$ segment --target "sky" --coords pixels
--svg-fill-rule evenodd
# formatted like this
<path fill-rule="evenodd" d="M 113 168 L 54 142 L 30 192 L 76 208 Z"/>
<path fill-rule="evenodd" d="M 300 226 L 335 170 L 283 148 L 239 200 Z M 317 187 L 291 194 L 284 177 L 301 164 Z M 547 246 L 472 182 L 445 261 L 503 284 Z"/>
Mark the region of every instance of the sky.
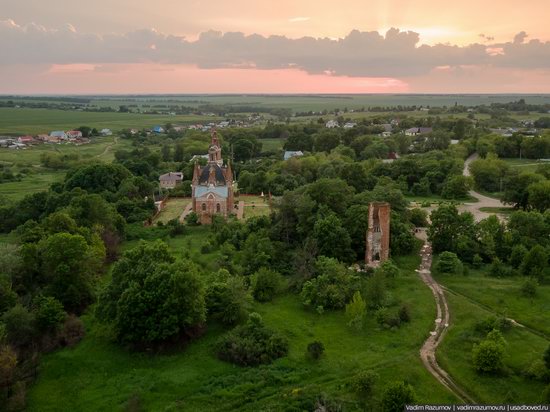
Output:
<path fill-rule="evenodd" d="M 344 0 L 336 1 L 284 0 L 93 0 L 0 0 L 0 94 L 126 94 L 149 93 L 550 93 L 550 2 L 546 0 L 526 0 L 522 2 L 507 0 Z"/>

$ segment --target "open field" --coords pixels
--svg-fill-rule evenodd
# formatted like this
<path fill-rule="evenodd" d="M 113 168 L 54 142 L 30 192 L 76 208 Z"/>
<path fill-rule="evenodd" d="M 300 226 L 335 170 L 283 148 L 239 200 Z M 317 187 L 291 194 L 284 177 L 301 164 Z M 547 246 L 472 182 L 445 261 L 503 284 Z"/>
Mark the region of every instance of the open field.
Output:
<path fill-rule="evenodd" d="M 479 270 L 471 269 L 468 276 L 437 276 L 437 280 L 451 291 L 465 296 L 488 309 L 511 318 L 550 337 L 550 285 L 539 285 L 535 298 L 527 298 L 521 295 L 520 288 L 524 277 L 496 278 L 485 275 L 488 268 Z"/>
<path fill-rule="evenodd" d="M 0 195 L 4 195 L 13 200 L 18 200 L 28 194 L 47 189 L 53 183 L 61 181 L 65 177 L 66 170 L 52 170 L 40 166 L 40 158 L 45 153 L 53 153 L 63 155 L 77 155 L 82 162 L 94 160 L 108 162 L 112 161 L 116 150 L 130 146 L 130 141 L 111 136 L 94 138 L 92 143 L 78 146 L 71 144 L 44 144 L 31 147 L 24 150 L 16 150 L 0 148 L 0 163 L 10 167 L 15 172 L 23 172 L 24 176 L 18 181 L 0 183 Z"/>
<path fill-rule="evenodd" d="M 442 94 L 286 94 L 234 94 L 204 95 L 190 94 L 185 95 L 113 96 L 90 96 L 92 104 L 104 107 L 110 106 L 116 108 L 121 105 L 128 105 L 133 104 L 138 106 L 159 104 L 170 105 L 176 104 L 194 107 L 207 104 L 257 105 L 278 108 L 291 108 L 298 111 L 320 110 L 338 108 L 342 109 L 346 107 L 350 109 L 361 107 L 411 105 L 436 107 L 445 106 L 451 106 L 456 103 L 460 105 L 488 105 L 492 103 L 505 103 L 523 98 L 529 104 L 541 104 L 550 102 L 550 96 L 542 94 L 538 95 L 500 94 L 495 95 L 481 94 L 448 95 Z"/>
<path fill-rule="evenodd" d="M 203 336 L 189 345 L 182 352 L 161 354 L 131 353 L 112 342 L 108 331 L 95 320 L 91 311 L 84 318 L 88 332 L 84 340 L 75 347 L 46 355 L 43 359 L 38 380 L 29 392 L 29 411 L 38 411 L 69 410 L 93 411 L 106 410 L 121 410 L 130 398 L 139 398 L 144 410 L 230 411 L 278 410 L 276 401 L 282 396 L 291 401 L 297 401 L 304 396 L 316 396 L 323 393 L 330 397 L 338 397 L 356 411 L 358 400 L 347 385 L 353 375 L 362 369 L 374 369 L 380 376 L 373 395 L 378 401 L 385 384 L 402 378 L 413 385 L 420 400 L 438 403 L 457 402 L 423 367 L 417 352 L 433 323 L 435 307 L 430 291 L 413 272 L 419 261 L 416 255 L 399 258 L 398 263 L 403 270 L 391 293 L 397 298 L 411 305 L 412 322 L 396 330 L 380 330 L 372 315 L 368 316 L 367 324 L 363 332 L 354 332 L 347 327 L 344 313 L 330 311 L 321 315 L 306 309 L 294 294 L 286 294 L 267 304 L 255 304 L 254 309 L 260 313 L 268 326 L 281 332 L 290 340 L 289 356 L 278 360 L 271 365 L 258 368 L 241 368 L 219 361 L 214 354 L 214 344 L 227 329 L 213 323 Z M 208 227 L 188 227 L 188 232 L 169 241 L 170 247 L 178 254 L 187 248 L 193 257 L 200 255 L 200 244 L 208 238 Z M 306 345 L 313 340 L 321 340 L 327 348 L 324 357 L 319 362 L 312 362 L 305 357 Z M 203 256 L 215 261 L 215 252 Z"/>
<path fill-rule="evenodd" d="M 504 160 L 510 167 L 516 168 L 520 171 L 527 171 L 531 172 L 535 171 L 537 167 L 544 163 L 538 161 L 534 159 L 529 159 L 509 158 L 505 158 Z"/>
<path fill-rule="evenodd" d="M 440 365 L 447 370 L 457 383 L 463 387 L 478 403 L 537 403 L 542 401 L 541 395 L 545 386 L 545 383 L 530 380 L 522 376 L 523 371 L 534 361 L 541 358 L 544 351 L 548 346 L 548 341 L 523 328 L 515 327 L 503 334 L 507 342 L 505 363 L 506 371 L 501 375 L 485 375 L 476 373 L 472 366 L 471 352 L 473 344 L 478 342 L 482 337 L 474 332 L 475 322 L 483 320 L 490 316 L 493 312 L 488 312 L 461 296 L 447 293 L 453 322 L 441 345 L 437 355 Z"/>
<path fill-rule="evenodd" d="M 258 140 L 262 143 L 262 151 L 265 152 L 274 151 L 274 152 L 278 151 L 282 151 L 286 139 L 282 139 L 274 138 L 273 139 L 269 138 L 270 139 L 262 139 Z"/>
<path fill-rule="evenodd" d="M 48 133 L 53 130 L 68 130 L 82 126 L 86 126 L 98 128 L 110 128 L 115 132 L 129 128 L 149 128 L 158 124 L 163 125 L 167 123 L 180 123 L 209 122 L 217 119 L 216 117 L 187 115 L 172 116 L 168 115 L 152 115 L 128 113 L 106 112 L 90 112 L 18 108 L 0 108 L 0 135 L 5 134 L 20 135 Z"/>

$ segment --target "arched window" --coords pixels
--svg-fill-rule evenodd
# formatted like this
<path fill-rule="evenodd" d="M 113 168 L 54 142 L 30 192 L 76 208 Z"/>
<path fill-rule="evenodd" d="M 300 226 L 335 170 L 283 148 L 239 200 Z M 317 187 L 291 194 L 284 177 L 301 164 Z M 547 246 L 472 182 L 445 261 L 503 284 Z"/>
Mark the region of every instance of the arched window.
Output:
<path fill-rule="evenodd" d="M 202 203 L 202 211 L 206 211 L 206 204 L 204 203 Z"/>
<path fill-rule="evenodd" d="M 216 208 L 217 213 L 220 213 L 221 211 L 221 207 L 219 203 L 217 203 Z"/>

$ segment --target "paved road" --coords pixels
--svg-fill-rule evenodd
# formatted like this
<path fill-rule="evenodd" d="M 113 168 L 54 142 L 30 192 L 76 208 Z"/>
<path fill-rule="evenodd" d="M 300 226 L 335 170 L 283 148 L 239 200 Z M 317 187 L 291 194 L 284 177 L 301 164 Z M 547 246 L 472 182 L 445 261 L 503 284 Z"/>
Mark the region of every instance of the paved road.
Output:
<path fill-rule="evenodd" d="M 478 202 L 472 203 L 465 203 L 457 208 L 462 212 L 467 211 L 472 213 L 476 221 L 480 221 L 496 213 L 481 212 L 481 208 L 489 207 L 494 208 L 505 207 L 507 206 L 498 199 L 492 198 L 481 194 L 473 190 L 470 190 L 469 195 L 478 199 Z M 471 162 L 475 160 L 479 157 L 477 153 L 475 153 L 468 157 L 464 163 L 463 176 L 470 176 L 469 166 Z M 496 214 L 499 218 L 503 218 L 501 214 Z"/>
<path fill-rule="evenodd" d="M 437 313 L 434 330 L 430 332 L 430 336 L 426 340 L 420 350 L 421 360 L 426 368 L 436 379 L 459 399 L 467 403 L 475 403 L 473 399 L 461 388 L 457 385 L 446 371 L 439 366 L 436 357 L 436 351 L 444 336 L 450 324 L 450 316 L 448 304 L 442 287 L 435 281 L 431 275 L 432 253 L 431 245 L 426 239 L 425 232 L 420 232 L 417 236 L 425 242 L 420 253 L 422 261 L 418 271 L 422 280 L 431 290 L 435 299 L 437 309 Z"/>

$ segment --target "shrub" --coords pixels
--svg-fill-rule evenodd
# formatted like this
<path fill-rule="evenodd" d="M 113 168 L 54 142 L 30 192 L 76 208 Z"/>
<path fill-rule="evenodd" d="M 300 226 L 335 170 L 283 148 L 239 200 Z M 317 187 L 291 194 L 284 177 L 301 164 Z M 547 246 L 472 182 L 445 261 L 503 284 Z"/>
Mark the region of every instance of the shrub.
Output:
<path fill-rule="evenodd" d="M 547 381 L 550 376 L 550 371 L 546 367 L 543 360 L 538 359 L 533 362 L 525 369 L 524 374 L 527 378 L 534 380 L 541 381 Z"/>
<path fill-rule="evenodd" d="M 537 279 L 529 277 L 523 281 L 521 286 L 520 289 L 522 295 L 526 297 L 531 298 L 535 297 L 537 293 L 538 283 Z"/>
<path fill-rule="evenodd" d="M 414 404 L 416 401 L 416 395 L 414 390 L 411 385 L 401 381 L 393 383 L 387 386 L 384 392 L 382 400 L 382 404 L 384 412 L 402 412 L 407 404 Z"/>
<path fill-rule="evenodd" d="M 180 223 L 178 219 L 173 219 L 168 222 L 167 226 L 169 229 L 169 234 L 172 238 L 179 235 L 184 234 L 185 230 L 185 226 L 181 223 Z"/>
<path fill-rule="evenodd" d="M 513 247 L 509 258 L 509 262 L 512 267 L 516 269 L 518 269 L 523 261 L 528 252 L 527 248 L 522 244 L 518 244 Z"/>
<path fill-rule="evenodd" d="M 307 345 L 307 352 L 308 356 L 312 359 L 317 360 L 323 355 L 325 348 L 323 343 L 319 341 L 313 341 Z"/>
<path fill-rule="evenodd" d="M 73 346 L 79 342 L 85 335 L 85 331 L 83 323 L 77 316 L 73 315 L 69 315 L 64 322 L 60 338 L 62 343 L 66 346 Z"/>
<path fill-rule="evenodd" d="M 280 274 L 266 268 L 261 268 L 252 276 L 252 294 L 255 300 L 259 302 L 264 302 L 271 301 L 281 289 L 283 280 Z"/>
<path fill-rule="evenodd" d="M 480 268 L 481 267 L 483 263 L 483 259 L 482 258 L 479 254 L 475 254 L 472 261 L 472 266 L 476 268 Z"/>
<path fill-rule="evenodd" d="M 383 272 L 377 270 L 368 280 L 366 284 L 365 291 L 364 295 L 365 295 L 367 304 L 370 309 L 378 309 L 385 306 L 388 300 L 387 281 L 385 277 Z"/>
<path fill-rule="evenodd" d="M 387 308 L 381 308 L 377 310 L 375 315 L 377 323 L 382 327 L 386 328 L 390 328 L 399 327 L 401 323 L 400 317 L 398 313 L 391 311 Z"/>
<path fill-rule="evenodd" d="M 485 319 L 478 321 L 474 326 L 474 330 L 479 333 L 485 336 L 489 333 L 494 330 L 503 331 L 509 330 L 512 326 L 511 321 L 505 317 L 501 316 L 502 317 L 490 316 Z"/>
<path fill-rule="evenodd" d="M 246 324 L 237 327 L 223 337 L 217 344 L 217 355 L 222 360 L 243 366 L 255 366 L 261 364 L 267 364 L 278 358 L 285 356 L 288 352 L 288 343 L 287 339 L 265 327 L 260 315 L 256 313 L 251 313 Z"/>
<path fill-rule="evenodd" d="M 238 276 L 231 276 L 227 270 L 221 269 L 209 283 L 206 293 L 205 299 L 209 315 L 218 319 L 225 324 L 232 325 L 246 318 L 251 301 L 251 297 L 245 285 L 242 277 Z"/>
<path fill-rule="evenodd" d="M 441 253 L 435 267 L 438 272 L 443 273 L 458 274 L 462 273 L 462 264 L 460 260 L 455 253 L 446 251 Z"/>
<path fill-rule="evenodd" d="M 494 330 L 489 333 L 485 339 L 478 344 L 474 344 L 472 351 L 472 356 L 474 368 L 477 372 L 493 374 L 502 370 L 504 365 L 503 363 L 504 355 L 504 340 L 498 331 Z"/>
<path fill-rule="evenodd" d="M 383 262 L 377 270 L 381 272 L 387 279 L 396 278 L 399 274 L 400 272 L 398 267 L 390 260 L 388 260 Z"/>
<path fill-rule="evenodd" d="M 210 241 L 206 241 L 202 243 L 201 248 L 200 250 L 202 254 L 207 254 L 213 251 L 213 246 L 211 242 Z"/>
<path fill-rule="evenodd" d="M 354 294 L 350 303 L 346 305 L 345 313 L 348 320 L 348 326 L 357 330 L 361 330 L 363 328 L 366 311 L 366 304 L 362 298 L 361 293 L 358 291 L 354 293 Z"/>
<path fill-rule="evenodd" d="M 193 212 L 190 212 L 185 218 L 186 223 L 191 226 L 195 226 L 199 224 L 199 219 L 197 213 Z"/>
<path fill-rule="evenodd" d="M 506 277 L 510 275 L 510 271 L 502 261 L 498 258 L 494 258 L 491 264 L 489 271 L 489 275 L 493 277 L 499 278 Z"/>
<path fill-rule="evenodd" d="M 368 370 L 361 371 L 352 378 L 351 385 L 352 389 L 358 394 L 362 397 L 369 397 L 372 395 L 375 383 L 378 378 L 378 376 L 375 372 Z"/>
<path fill-rule="evenodd" d="M 409 322 L 411 318 L 410 313 L 410 309 L 408 305 L 406 304 L 402 304 L 399 309 L 398 311 L 398 315 L 401 322 L 405 323 Z"/>
<path fill-rule="evenodd" d="M 548 256 L 546 250 L 540 245 L 536 245 L 526 254 L 520 266 L 520 270 L 523 275 L 537 278 L 538 279 L 542 279 L 544 276 L 548 268 Z"/>

